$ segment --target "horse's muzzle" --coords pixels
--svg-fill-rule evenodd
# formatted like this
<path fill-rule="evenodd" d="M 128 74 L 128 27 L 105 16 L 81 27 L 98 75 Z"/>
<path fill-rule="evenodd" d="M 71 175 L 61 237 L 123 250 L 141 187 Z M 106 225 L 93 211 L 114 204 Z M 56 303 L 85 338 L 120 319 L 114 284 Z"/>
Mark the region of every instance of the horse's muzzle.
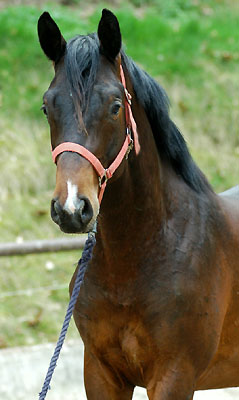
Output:
<path fill-rule="evenodd" d="M 87 198 L 82 196 L 77 199 L 77 202 L 75 207 L 74 212 L 71 212 L 63 206 L 61 204 L 58 198 L 53 199 L 51 203 L 51 215 L 52 219 L 60 228 L 63 232 L 68 233 L 85 233 L 91 230 L 94 222 L 93 219 L 93 209 L 90 202 Z"/>

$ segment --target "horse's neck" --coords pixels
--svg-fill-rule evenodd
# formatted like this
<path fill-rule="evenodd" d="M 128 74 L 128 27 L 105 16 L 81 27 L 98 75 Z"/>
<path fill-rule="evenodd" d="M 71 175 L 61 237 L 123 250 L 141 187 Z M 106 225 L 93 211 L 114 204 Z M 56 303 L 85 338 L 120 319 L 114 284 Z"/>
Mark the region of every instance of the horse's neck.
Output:
<path fill-rule="evenodd" d="M 124 172 L 121 177 L 114 181 L 109 183 L 103 199 L 101 211 L 99 219 L 99 239 L 104 252 L 107 258 L 117 259 L 117 261 L 124 260 L 130 250 L 131 252 L 130 257 L 135 259 L 140 256 L 139 248 L 144 246 L 145 241 L 149 241 L 156 231 L 159 231 L 165 217 L 164 196 L 164 188 L 161 164 L 152 133 L 144 115 L 141 121 L 137 121 L 141 150 L 138 156 L 134 154 L 130 154 L 130 158 L 126 163 Z"/>

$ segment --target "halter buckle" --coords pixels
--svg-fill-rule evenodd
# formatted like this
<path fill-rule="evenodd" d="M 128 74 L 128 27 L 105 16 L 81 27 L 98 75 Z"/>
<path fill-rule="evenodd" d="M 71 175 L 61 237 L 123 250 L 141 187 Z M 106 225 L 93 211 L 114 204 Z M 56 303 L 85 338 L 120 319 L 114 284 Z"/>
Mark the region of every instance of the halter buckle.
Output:
<path fill-rule="evenodd" d="M 131 107 L 131 102 L 132 96 L 131 95 L 126 88 L 124 88 L 125 92 L 125 95 L 128 102 Z"/>
<path fill-rule="evenodd" d="M 99 175 L 99 187 L 101 188 L 104 183 L 107 183 L 108 179 L 107 175 L 107 171 L 105 168 L 104 174 L 100 177 Z"/>
<path fill-rule="evenodd" d="M 125 159 L 127 160 L 131 151 L 132 150 L 134 146 L 134 142 L 131 136 L 131 132 L 130 128 L 127 127 L 127 135 L 129 135 L 130 141 L 128 145 L 128 147 L 125 155 Z"/>

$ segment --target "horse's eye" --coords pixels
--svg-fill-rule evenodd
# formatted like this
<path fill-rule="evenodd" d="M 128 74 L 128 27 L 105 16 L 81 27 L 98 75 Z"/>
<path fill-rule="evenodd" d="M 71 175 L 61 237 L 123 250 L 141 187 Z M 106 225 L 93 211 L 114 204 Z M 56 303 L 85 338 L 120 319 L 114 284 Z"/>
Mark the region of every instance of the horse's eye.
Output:
<path fill-rule="evenodd" d="M 46 116 L 47 116 L 47 110 L 45 104 L 43 104 L 41 108 L 41 109 Z"/>
<path fill-rule="evenodd" d="M 123 104 L 119 101 L 118 101 L 114 103 L 111 109 L 111 114 L 112 112 L 113 117 L 117 117 L 119 113 L 120 109 L 122 105 Z"/>

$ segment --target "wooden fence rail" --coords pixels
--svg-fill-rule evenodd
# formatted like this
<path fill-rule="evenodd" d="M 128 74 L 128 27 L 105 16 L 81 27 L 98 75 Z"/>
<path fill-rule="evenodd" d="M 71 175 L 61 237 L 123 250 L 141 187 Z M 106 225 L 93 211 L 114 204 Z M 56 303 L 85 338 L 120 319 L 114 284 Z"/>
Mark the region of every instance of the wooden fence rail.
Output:
<path fill-rule="evenodd" d="M 51 252 L 68 251 L 72 250 L 83 249 L 86 239 L 86 235 L 81 235 L 75 238 L 63 238 L 42 240 L 24 241 L 21 243 L 9 242 L 11 243 L 0 243 L 0 256 L 6 256 L 21 255 L 41 253 Z"/>

